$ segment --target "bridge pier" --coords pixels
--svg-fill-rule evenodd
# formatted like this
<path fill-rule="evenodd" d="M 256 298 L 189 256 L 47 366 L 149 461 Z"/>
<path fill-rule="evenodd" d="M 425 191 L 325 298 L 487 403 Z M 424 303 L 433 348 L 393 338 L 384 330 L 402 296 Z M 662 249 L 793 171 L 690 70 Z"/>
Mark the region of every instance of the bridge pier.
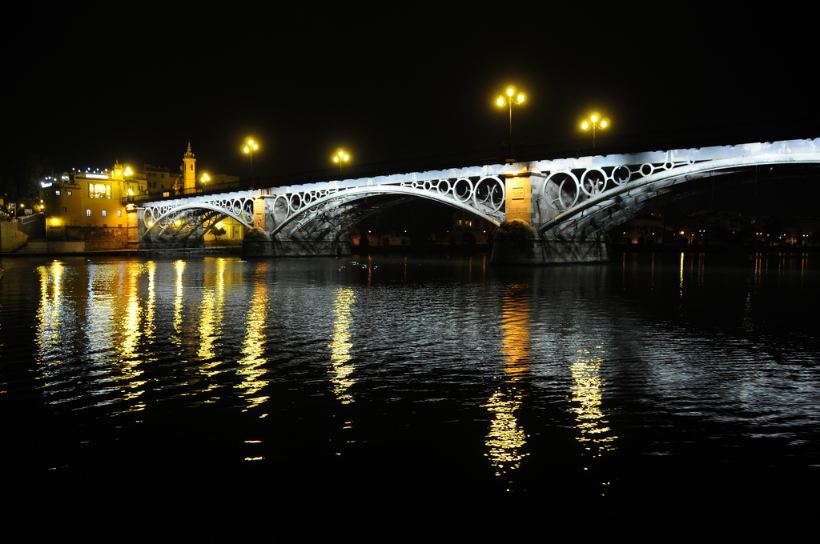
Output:
<path fill-rule="evenodd" d="M 259 237 L 246 235 L 243 245 L 243 255 L 249 257 L 298 257 L 321 256 L 335 256 L 350 255 L 352 251 L 350 242 L 341 240 L 320 240 L 316 241 L 306 240 L 279 239 L 276 235 L 272 240 Z"/>
<path fill-rule="evenodd" d="M 497 229 L 494 235 L 490 262 L 497 264 L 522 264 L 535 265 L 603 262 L 608 260 L 608 253 L 606 240 L 596 238 L 584 240 L 563 239 L 555 237 L 539 237 L 529 224 L 519 220 L 505 222 Z"/>

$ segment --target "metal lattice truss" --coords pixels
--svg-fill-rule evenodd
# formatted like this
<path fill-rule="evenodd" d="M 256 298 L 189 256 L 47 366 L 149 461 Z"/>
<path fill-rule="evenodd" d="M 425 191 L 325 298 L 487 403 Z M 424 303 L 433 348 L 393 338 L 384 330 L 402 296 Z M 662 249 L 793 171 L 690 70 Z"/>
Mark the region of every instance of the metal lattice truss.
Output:
<path fill-rule="evenodd" d="M 143 220 L 145 228 L 143 236 L 151 238 L 180 237 L 188 237 L 197 232 L 206 231 L 220 219 L 226 216 L 231 217 L 248 228 L 253 226 L 254 213 L 253 202 L 259 191 L 248 191 L 214 195 L 208 195 L 150 203 L 143 208 Z"/>
<path fill-rule="evenodd" d="M 758 166 L 780 164 L 820 164 L 820 139 L 783 141 L 617 155 L 594 156 L 510 164 L 500 164 L 307 184 L 193 197 L 147 203 L 141 211 L 145 238 L 193 237 L 209 228 L 220 218 L 228 215 L 250 229 L 254 224 L 254 199 L 265 198 L 264 227 L 267 234 L 273 236 L 280 232 L 287 237 L 304 238 L 320 234 L 338 236 L 354 218 L 406 198 L 425 198 L 471 213 L 497 225 L 505 220 L 505 178 L 512 176 L 530 176 L 532 188 L 532 224 L 540 234 L 576 236 L 602 229 L 639 212 L 648 200 L 669 193 L 677 184 Z"/>
<path fill-rule="evenodd" d="M 289 187 L 272 189 L 266 196 L 268 200 L 267 210 L 273 221 L 272 235 L 287 227 L 294 232 L 314 222 L 317 216 L 325 217 L 335 208 L 349 208 L 352 202 L 379 196 L 418 197 L 440 202 L 471 213 L 497 225 L 504 221 L 505 189 L 503 179 L 496 175 L 457 176 L 416 179 L 417 175 L 411 174 L 409 179 L 395 179 L 401 176 L 390 176 L 382 180 L 378 178 L 368 180 L 363 184 L 331 182 L 320 186 Z"/>
<path fill-rule="evenodd" d="M 590 223 L 602 226 L 627 219 L 643 207 L 642 202 L 665 194 L 681 183 L 733 172 L 758 166 L 781 164 L 820 164 L 820 140 L 800 140 L 783 142 L 751 144 L 631 155 L 618 155 L 567 160 L 531 163 L 534 177 L 540 178 L 540 186 L 532 188 L 542 195 L 540 206 L 543 222 L 536 227 L 540 233 L 575 229 L 580 226 L 587 228 Z"/>

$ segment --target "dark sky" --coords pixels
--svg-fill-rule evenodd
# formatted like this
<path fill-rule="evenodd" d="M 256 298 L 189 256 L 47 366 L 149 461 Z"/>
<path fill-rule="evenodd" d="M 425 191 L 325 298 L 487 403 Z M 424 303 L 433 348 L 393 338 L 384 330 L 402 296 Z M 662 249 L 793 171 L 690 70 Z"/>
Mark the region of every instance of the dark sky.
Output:
<path fill-rule="evenodd" d="M 529 104 L 514 111 L 514 140 L 523 145 L 522 158 L 545 158 L 586 152 L 590 142 L 576 131 L 579 118 L 593 106 L 611 115 L 614 128 L 600 140 L 603 150 L 639 151 L 670 146 L 820 136 L 820 94 L 816 83 L 819 49 L 809 13 L 719 14 L 704 7 L 691 7 L 692 13 L 620 11 L 592 14 L 590 8 L 571 14 L 484 13 L 481 17 L 445 19 L 418 6 L 411 19 L 397 11 L 366 24 L 308 13 L 268 13 L 252 5 L 228 8 L 155 9 L 138 3 L 115 11 L 70 7 L 47 11 L 34 8 L 6 22 L 4 101 L 4 177 L 8 179 L 36 163 L 61 168 L 111 165 L 114 160 L 176 167 L 189 139 L 203 169 L 248 176 L 248 164 L 238 147 L 244 135 L 254 134 L 263 144 L 255 159 L 256 174 L 276 184 L 304 178 L 333 176 L 328 156 L 340 144 L 352 151 L 358 174 L 411 170 L 423 166 L 503 161 L 507 116 L 493 107 L 494 96 L 510 81 L 528 92 Z"/>

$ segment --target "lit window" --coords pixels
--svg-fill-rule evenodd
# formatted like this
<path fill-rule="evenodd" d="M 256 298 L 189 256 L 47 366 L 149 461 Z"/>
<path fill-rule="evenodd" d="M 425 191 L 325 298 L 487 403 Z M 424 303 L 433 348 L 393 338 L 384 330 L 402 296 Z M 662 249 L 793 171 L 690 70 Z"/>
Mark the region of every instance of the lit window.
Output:
<path fill-rule="evenodd" d="M 91 217 L 92 212 L 91 211 L 90 209 L 86 209 L 86 217 Z"/>
<path fill-rule="evenodd" d="M 102 217 L 107 217 L 107 210 L 102 210 L 101 215 L 102 213 Z"/>
<path fill-rule="evenodd" d="M 117 217 L 122 217 L 122 210 L 117 210 Z"/>
<path fill-rule="evenodd" d="M 55 190 L 55 195 L 57 196 L 61 196 L 61 191 L 59 190 Z"/>
<path fill-rule="evenodd" d="M 72 195 L 72 191 L 67 191 L 67 197 L 71 197 Z"/>
<path fill-rule="evenodd" d="M 98 183 L 89 183 L 89 198 L 96 199 L 100 199 L 104 198 L 109 199 L 111 198 L 111 188 L 110 184 Z"/>

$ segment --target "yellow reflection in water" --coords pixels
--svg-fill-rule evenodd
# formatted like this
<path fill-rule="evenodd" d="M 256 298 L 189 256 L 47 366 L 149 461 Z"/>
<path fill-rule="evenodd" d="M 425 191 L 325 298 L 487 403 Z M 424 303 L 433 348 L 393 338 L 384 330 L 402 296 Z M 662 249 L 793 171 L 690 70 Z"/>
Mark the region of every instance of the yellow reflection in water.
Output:
<path fill-rule="evenodd" d="M 41 266 L 37 268 L 40 279 L 40 302 L 37 315 L 38 331 L 37 341 L 39 349 L 40 359 L 61 359 L 53 357 L 55 353 L 59 353 L 62 343 L 61 335 L 62 293 L 62 279 L 64 270 L 63 265 L 60 261 L 54 261 L 49 267 Z"/>
<path fill-rule="evenodd" d="M 248 403 L 246 411 L 256 407 L 265 402 L 269 397 L 257 394 L 269 383 L 262 378 L 266 372 L 264 365 L 267 359 L 263 358 L 265 339 L 265 327 L 267 323 L 267 307 L 268 301 L 267 286 L 263 276 L 268 264 L 260 263 L 257 267 L 257 277 L 255 281 L 251 304 L 247 317 L 247 328 L 242 350 L 243 358 L 239 360 L 240 367 L 237 372 L 244 380 L 235 387 L 243 390 L 242 395 Z"/>
<path fill-rule="evenodd" d="M 214 348 L 215 341 L 220 337 L 222 320 L 225 282 L 225 259 L 219 258 L 216 262 L 216 275 L 214 281 L 214 289 L 206 288 L 203 293 L 199 328 L 200 344 L 197 356 L 204 360 L 213 359 L 215 355 Z M 202 367 L 202 371 L 207 375 L 213 375 L 212 369 L 221 362 L 215 361 Z"/>
<path fill-rule="evenodd" d="M 174 303 L 173 326 L 174 335 L 172 337 L 172 341 L 179 347 L 182 342 L 182 334 L 183 314 L 184 288 L 183 277 L 186 264 L 184 260 L 178 260 L 174 263 L 176 274 L 176 287 Z"/>
<path fill-rule="evenodd" d="M 145 381 L 136 379 L 144 372 L 140 369 L 141 355 L 136 347 L 143 336 L 144 330 L 142 321 L 143 313 L 140 307 L 139 290 L 139 280 L 144 269 L 141 263 L 131 262 L 126 265 L 125 291 L 126 303 L 125 311 L 119 323 L 120 333 L 119 360 L 121 364 L 121 370 L 127 383 L 124 393 L 124 401 L 130 401 L 138 399 L 144 392 Z M 146 406 L 142 403 L 138 403 L 128 409 L 128 411 L 140 411 Z"/>
<path fill-rule="evenodd" d="M 503 476 L 518 469 L 524 457 L 528 455 L 523 449 L 527 441 L 527 435 L 515 415 L 522 405 L 523 394 L 517 385 L 529 369 L 529 296 L 524 285 L 513 284 L 506 289 L 502 306 L 502 342 L 501 351 L 504 358 L 504 368 L 507 378 L 505 384 L 499 387 L 484 406 L 489 410 L 493 417 L 485 442 L 488 451 L 487 455 L 491 464 L 496 470 L 496 476 Z"/>
<path fill-rule="evenodd" d="M 156 263 L 153 261 L 148 261 L 145 266 L 148 273 L 148 292 L 145 310 L 145 315 L 143 327 L 144 334 L 147 339 L 153 339 L 155 328 L 155 315 L 156 293 L 155 285 Z"/>
<path fill-rule="evenodd" d="M 352 346 L 350 339 L 351 311 L 356 299 L 354 291 L 349 288 L 339 288 L 334 305 L 334 329 L 331 341 L 329 345 L 331 352 L 331 369 L 332 373 L 331 380 L 335 395 L 342 404 L 351 404 L 355 400 L 349 390 L 355 381 L 351 376 L 354 370 L 354 366 L 351 362 L 350 350 Z"/>
<path fill-rule="evenodd" d="M 594 353 L 584 348 L 578 350 L 577 356 L 570 366 L 573 381 L 572 390 L 572 410 L 576 418 L 576 426 L 579 432 L 578 440 L 584 448 L 594 458 L 600 457 L 603 453 L 614 450 L 614 443 L 617 437 L 613 435 L 602 409 L 602 396 L 604 384 L 600 371 L 603 360 L 603 350 L 599 345 Z"/>
<path fill-rule="evenodd" d="M 679 295 L 682 299 L 683 296 L 684 286 L 684 252 L 680 252 L 679 269 Z"/>

